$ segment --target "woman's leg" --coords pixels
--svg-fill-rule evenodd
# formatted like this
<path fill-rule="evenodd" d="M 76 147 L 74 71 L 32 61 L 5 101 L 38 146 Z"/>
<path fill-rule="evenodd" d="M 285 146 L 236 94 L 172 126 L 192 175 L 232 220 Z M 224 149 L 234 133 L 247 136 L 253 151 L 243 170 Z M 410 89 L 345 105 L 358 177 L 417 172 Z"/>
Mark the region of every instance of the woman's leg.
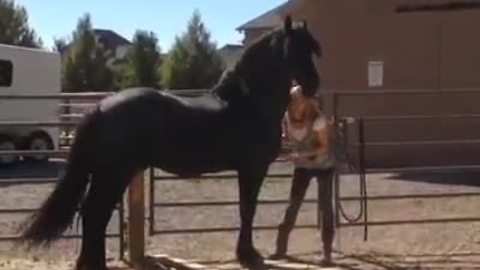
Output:
<path fill-rule="evenodd" d="M 313 176 L 309 170 L 300 168 L 296 168 L 294 172 L 294 176 L 292 182 L 290 196 L 290 200 L 289 205 L 286 211 L 283 222 L 279 225 L 278 234 L 276 245 L 276 251 L 272 258 L 280 258 L 285 256 L 287 251 L 288 245 L 288 241 L 289 235 L 295 224 L 299 209 L 302 203 L 311 179 Z"/>
<path fill-rule="evenodd" d="M 319 206 L 321 211 L 322 227 L 323 256 L 322 264 L 331 264 L 331 258 L 332 246 L 335 232 L 334 229 L 334 222 L 332 190 L 333 182 L 333 170 L 318 170 L 316 174 L 318 185 Z"/>

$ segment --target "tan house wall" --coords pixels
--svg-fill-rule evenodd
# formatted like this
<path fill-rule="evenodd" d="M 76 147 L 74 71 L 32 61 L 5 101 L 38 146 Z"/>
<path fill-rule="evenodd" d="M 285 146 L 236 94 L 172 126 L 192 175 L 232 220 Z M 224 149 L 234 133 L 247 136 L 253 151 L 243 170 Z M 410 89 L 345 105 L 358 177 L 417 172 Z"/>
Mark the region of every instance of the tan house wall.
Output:
<path fill-rule="evenodd" d="M 244 44 L 248 45 L 249 44 L 254 40 L 258 38 L 262 35 L 266 33 L 272 29 L 268 28 L 254 28 L 256 29 L 251 29 L 245 32 L 244 43 Z"/>
<path fill-rule="evenodd" d="M 338 106 L 338 116 L 375 116 L 423 114 L 453 114 L 480 113 L 480 93 L 455 93 L 445 94 L 445 89 L 477 88 L 480 92 L 480 36 L 477 29 L 480 24 L 480 9 L 445 12 L 428 12 L 398 13 L 394 11 L 399 5 L 425 3 L 443 3 L 447 0 L 362 0 L 353 1 L 349 0 L 305 0 L 298 10 L 292 11 L 294 19 L 306 19 L 311 30 L 323 46 L 324 56 L 319 63 L 319 72 L 322 78 L 322 91 L 328 94 L 325 97 L 327 110 L 333 114 L 333 102 L 332 93 L 346 90 L 350 91 L 371 90 L 375 94 L 358 96 L 340 96 Z M 470 163 L 478 164 L 479 144 L 445 146 L 444 145 L 387 147 L 377 146 L 367 147 L 367 162 L 373 167 L 441 165 Z M 396 121 L 372 122 L 366 124 L 366 139 L 371 142 L 417 140 L 439 140 L 469 138 L 480 138 L 480 119 L 473 120 L 449 121 Z M 384 78 L 382 87 L 368 87 L 368 61 L 384 61 Z M 412 90 L 432 90 L 437 91 L 429 94 L 406 94 Z M 391 90 L 406 91 L 405 94 L 382 94 Z"/>

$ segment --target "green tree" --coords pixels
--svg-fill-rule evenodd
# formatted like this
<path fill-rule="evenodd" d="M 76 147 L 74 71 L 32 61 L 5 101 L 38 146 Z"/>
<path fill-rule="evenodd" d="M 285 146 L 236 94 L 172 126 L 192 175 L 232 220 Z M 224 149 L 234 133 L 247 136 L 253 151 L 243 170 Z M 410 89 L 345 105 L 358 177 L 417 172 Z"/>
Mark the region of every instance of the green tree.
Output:
<path fill-rule="evenodd" d="M 42 43 L 41 39 L 37 37 L 37 35 L 34 30 L 29 27 L 28 22 L 28 16 L 27 12 L 24 7 L 15 4 L 13 0 L 0 0 L 0 43 L 28 47 L 38 48 L 42 47 Z"/>
<path fill-rule="evenodd" d="M 179 37 L 177 36 L 174 44 L 161 68 L 162 81 L 164 86 L 171 89 L 183 89 L 190 88 L 195 89 L 212 87 L 216 83 L 222 72 L 223 68 L 222 62 L 217 50 L 216 44 L 210 40 L 210 34 L 203 23 L 199 12 L 195 11 L 187 26 L 187 31 Z"/>
<path fill-rule="evenodd" d="M 108 64 L 111 58 L 111 53 L 107 51 L 99 44 L 97 44 L 93 30 L 90 15 L 86 13 L 78 22 L 76 30 L 72 34 L 72 40 L 65 54 L 63 62 L 63 78 L 62 83 L 64 91 L 69 92 L 98 91 L 108 91 L 113 89 L 113 73 Z M 56 41 L 56 46 L 61 45 L 61 41 L 58 45 Z"/>
<path fill-rule="evenodd" d="M 129 51 L 126 58 L 126 62 L 120 69 L 118 75 L 119 84 L 123 87 L 139 86 L 152 87 L 159 87 L 159 78 L 158 69 L 161 63 L 160 60 L 160 49 L 158 46 L 158 39 L 154 33 L 141 30 L 137 30 L 133 38 L 133 46 Z"/>

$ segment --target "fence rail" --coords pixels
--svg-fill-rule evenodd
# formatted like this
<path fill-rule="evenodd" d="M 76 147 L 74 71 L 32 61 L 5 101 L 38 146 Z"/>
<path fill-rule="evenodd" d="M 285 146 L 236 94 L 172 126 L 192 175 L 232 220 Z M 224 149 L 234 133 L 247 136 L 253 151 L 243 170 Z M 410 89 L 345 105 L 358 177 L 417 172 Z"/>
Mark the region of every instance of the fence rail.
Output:
<path fill-rule="evenodd" d="M 480 143 L 480 139 L 466 139 L 407 141 L 371 142 L 366 138 L 365 127 L 369 122 L 376 121 L 398 121 L 415 119 L 416 120 L 436 120 L 441 121 L 447 119 L 459 120 L 460 119 L 476 119 L 480 120 L 480 115 L 473 114 L 473 115 L 466 114 L 464 115 L 418 115 L 374 117 L 362 117 L 351 119 L 342 118 L 337 125 L 337 132 L 344 141 L 344 149 L 357 149 L 358 157 L 358 163 L 353 164 L 360 176 L 361 181 L 365 181 L 365 186 L 368 175 L 374 173 L 427 172 L 457 169 L 475 169 L 480 171 L 480 165 L 464 165 L 432 167 L 375 168 L 367 167 L 367 160 L 366 149 L 379 146 L 388 147 L 398 146 L 445 145 L 458 145 L 465 144 L 474 145 Z M 336 210 L 337 220 L 337 226 L 342 227 L 363 226 L 365 229 L 364 235 L 367 240 L 369 226 L 377 226 L 410 225 L 442 223 L 480 222 L 480 216 L 476 217 L 454 217 L 423 219 L 415 219 L 371 221 L 368 220 L 367 201 L 385 201 L 398 200 L 421 199 L 441 199 L 467 197 L 480 197 L 480 192 L 461 192 L 418 194 L 385 194 L 373 196 L 368 196 L 366 192 L 361 196 L 341 196 L 339 191 L 340 183 L 340 179 L 337 175 L 335 186 L 335 195 L 336 205 L 339 205 Z M 347 222 L 343 222 L 339 219 L 342 202 L 360 200 L 364 202 L 363 211 L 355 220 L 347 220 Z M 355 141 L 345 141 L 347 136 L 351 132 L 347 129 L 354 124 L 357 124 L 356 131 L 357 135 Z M 344 162 L 352 162 L 350 157 L 346 157 Z M 347 155 L 347 151 L 343 154 Z M 359 220 L 363 217 L 363 221 Z"/>
<path fill-rule="evenodd" d="M 63 113 L 62 110 L 79 109 L 86 109 L 95 105 L 102 99 L 114 93 L 112 92 L 92 92 L 88 93 L 67 93 L 47 95 L 0 95 L 0 101 L 5 100 L 9 101 L 14 100 L 59 100 L 58 108 L 59 108 L 58 120 L 42 121 L 0 121 L 0 127 L 18 128 L 31 127 L 29 128 L 50 127 L 62 129 L 67 132 L 78 125 L 79 121 L 84 115 L 83 113 Z M 50 157 L 65 157 L 69 152 L 69 146 L 68 142 L 56 150 L 0 150 L 0 157 L 7 156 L 46 155 Z M 19 178 L 13 178 L 1 179 L 0 186 L 19 185 L 45 185 L 57 183 L 59 177 L 23 177 Z M 119 241 L 119 257 L 123 259 L 125 242 L 124 235 L 124 203 L 123 200 L 115 210 L 118 211 L 118 232 L 114 233 L 109 233 L 105 236 L 109 238 L 117 238 Z M 23 215 L 35 212 L 37 208 L 16 207 L 18 208 L 0 208 L 0 215 Z M 187 96 L 194 96 L 207 92 L 203 89 L 182 90 L 166 91 L 167 92 Z M 15 241 L 19 239 L 19 235 L 0 235 L 0 241 Z M 63 239 L 76 239 L 81 237 L 81 234 L 67 234 L 60 237 Z M 59 140 L 66 139 L 73 139 L 74 135 L 60 135 Z"/>
<path fill-rule="evenodd" d="M 83 99 L 98 100 L 108 95 L 110 93 L 84 93 L 80 94 L 69 94 L 47 95 L 0 95 L 0 100 L 62 100 L 63 102 L 76 99 Z M 26 127 L 35 128 L 43 127 L 66 128 L 75 127 L 79 121 L 61 120 L 52 120 L 50 121 L 0 121 L 0 127 L 17 128 L 22 128 Z M 58 176 L 54 177 L 31 177 L 9 178 L 0 180 L 0 186 L 23 185 L 51 185 L 56 184 L 58 180 Z M 0 150 L 0 156 L 8 156 L 45 155 L 51 157 L 65 157 L 69 152 L 69 147 L 64 147 L 53 150 Z M 111 238 L 118 238 L 120 242 L 120 257 L 123 257 L 123 249 L 124 241 L 122 233 L 124 224 L 123 223 L 123 201 L 114 211 L 118 211 L 120 219 L 119 224 L 118 231 L 113 233 L 107 233 L 106 237 Z M 17 207 L 15 208 L 0 208 L 0 215 L 21 215 L 30 214 L 38 210 L 38 208 Z M 19 235 L 0 235 L 0 242 L 19 240 Z M 77 239 L 81 237 L 81 234 L 65 234 L 60 238 L 65 239 Z M 69 104 L 63 103 L 59 103 L 59 108 L 68 108 Z M 66 118 L 65 115 L 59 114 L 58 119 Z M 61 135 L 58 140 L 62 139 Z M 97 104 L 93 102 L 91 105 Z"/>
<path fill-rule="evenodd" d="M 156 175 L 154 169 L 150 169 L 149 180 L 150 178 L 149 192 L 150 196 L 149 205 L 149 214 L 148 218 L 150 235 L 176 234 L 193 233 L 210 233 L 231 232 L 240 230 L 238 226 L 216 227 L 205 227 L 183 228 L 157 230 L 156 227 L 155 212 L 157 208 L 174 208 L 197 207 L 214 207 L 235 206 L 239 206 L 239 201 L 235 200 L 203 201 L 163 202 L 157 202 L 155 198 L 155 183 L 174 180 L 181 180 L 188 181 L 193 178 L 183 178 L 173 175 L 164 175 L 160 176 Z M 199 179 L 216 180 L 237 180 L 237 175 L 230 173 L 228 174 L 217 174 L 203 175 L 192 179 Z M 289 201 L 285 199 L 281 200 L 266 199 L 264 200 L 258 200 L 258 205 L 278 205 L 287 204 Z M 266 176 L 266 180 L 271 179 L 292 179 L 292 173 L 271 173 Z M 278 229 L 278 225 L 254 225 L 253 230 L 274 230 Z M 320 224 L 296 224 L 295 228 L 300 229 L 309 229 L 318 228 Z M 308 198 L 304 200 L 305 204 L 318 204 L 318 198 Z M 277 163 L 284 163 L 285 159 L 279 158 Z M 320 216 L 316 218 L 319 220 Z"/>
<path fill-rule="evenodd" d="M 404 220 L 368 221 L 368 201 L 383 201 L 413 199 L 430 199 L 480 196 L 480 192 L 468 192 L 428 194 L 386 194 L 369 196 L 367 192 L 367 174 L 385 172 L 426 171 L 434 169 L 433 167 L 413 168 L 374 168 L 366 167 L 367 161 L 366 148 L 380 146 L 397 146 L 431 144 L 478 144 L 480 139 L 458 140 L 418 141 L 394 142 L 369 142 L 364 129 L 368 122 L 389 121 L 429 120 L 433 121 L 448 120 L 480 119 L 480 114 L 420 115 L 388 116 L 354 117 L 337 117 L 339 100 L 343 96 L 370 95 L 379 95 L 378 91 L 346 91 L 334 93 L 335 134 L 340 135 L 340 139 L 345 139 L 341 144 L 345 158 L 340 160 L 341 165 L 349 165 L 352 169 L 346 173 L 359 174 L 362 193 L 358 196 L 340 196 L 339 188 L 341 181 L 339 175 L 345 173 L 337 168 L 335 187 L 335 202 L 336 223 L 338 227 L 363 226 L 367 235 L 367 226 L 406 225 L 446 222 L 480 222 L 480 217 L 453 217 L 421 220 L 415 219 Z M 166 175 L 155 175 L 154 170 L 150 168 L 150 193 L 148 222 L 150 234 L 166 234 L 231 232 L 240 229 L 235 226 L 200 228 L 182 228 L 157 230 L 155 226 L 155 209 L 162 207 L 199 207 L 203 206 L 214 207 L 238 205 L 238 201 L 229 200 L 219 201 L 155 202 L 155 182 L 167 181 L 183 178 Z M 59 100 L 59 108 L 66 109 L 76 108 L 81 109 L 95 105 L 98 100 L 111 94 L 111 92 L 98 93 L 47 95 L 0 95 L 0 100 L 24 100 L 28 99 L 41 100 L 51 99 Z M 63 113 L 58 116 L 60 120 L 54 121 L 44 121 L 0 122 L 0 126 L 19 127 L 54 127 L 71 128 L 76 126 L 79 122 L 72 119 L 80 119 L 84 115 L 80 113 Z M 30 178 L 2 179 L 0 185 L 43 184 L 56 184 L 57 178 Z M 341 203 L 349 201 L 360 201 L 362 210 L 356 218 L 346 218 L 346 222 L 341 220 Z M 63 156 L 69 153 L 68 148 L 63 150 L 33 151 L 0 151 L 0 156 L 7 155 L 18 155 L 45 154 L 51 156 Z M 123 201 L 119 208 L 119 233 L 108 234 L 108 237 L 120 238 L 120 256 L 123 257 L 124 206 Z M 438 90 L 407 91 L 400 90 L 383 92 L 390 95 L 411 94 L 439 94 Z M 0 214 L 27 214 L 36 209 L 30 208 L 19 208 L 13 209 L 0 209 Z M 165 91 L 185 96 L 195 96 L 206 92 L 202 89 Z M 219 174 L 200 177 L 196 179 L 218 180 L 223 179 L 236 179 L 236 175 L 230 174 Z M 446 90 L 440 94 L 465 93 L 480 93 L 478 89 L 458 89 L 450 91 Z M 259 205 L 272 205 L 285 204 L 289 200 L 280 200 L 260 200 Z M 349 130 L 357 125 L 357 136 L 354 142 L 348 141 Z M 267 178 L 292 178 L 291 173 L 272 173 Z M 349 150 L 356 150 L 360 160 L 355 161 L 346 154 Z M 258 230 L 276 230 L 277 226 L 261 225 L 254 228 Z M 318 228 L 318 224 L 297 224 L 296 228 Z M 0 241 L 18 240 L 18 236 L 0 236 Z M 456 168 L 480 169 L 480 165 L 470 165 L 468 166 L 456 166 Z M 318 203 L 318 198 L 309 198 L 304 201 L 309 204 Z M 81 235 L 66 235 L 65 238 L 77 238 Z M 277 162 L 286 162 L 281 157 Z"/>

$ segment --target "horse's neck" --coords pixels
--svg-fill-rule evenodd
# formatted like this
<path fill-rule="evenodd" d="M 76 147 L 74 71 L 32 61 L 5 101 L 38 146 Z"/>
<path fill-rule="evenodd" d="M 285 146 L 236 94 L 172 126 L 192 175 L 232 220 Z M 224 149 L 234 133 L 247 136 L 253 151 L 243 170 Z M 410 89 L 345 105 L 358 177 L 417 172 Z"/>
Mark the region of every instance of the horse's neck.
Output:
<path fill-rule="evenodd" d="M 254 50 L 244 54 L 242 58 L 235 66 L 233 70 L 225 72 L 222 77 L 217 93 L 234 108 L 248 115 L 254 114 L 257 116 L 255 120 L 263 122 L 271 122 L 279 124 L 285 112 L 288 101 L 288 90 L 290 86 L 290 82 L 286 63 L 281 55 L 278 55 L 279 51 L 262 50 L 258 47 Z M 271 43 L 267 40 L 258 46 L 266 46 Z"/>
<path fill-rule="evenodd" d="M 287 101 L 282 101 L 288 99 L 280 96 L 283 89 L 277 89 L 280 91 L 277 92 L 278 96 L 258 95 L 256 91 L 260 91 L 263 89 L 251 89 L 252 93 L 251 91 L 246 97 L 244 97 L 240 105 L 235 108 L 242 111 L 243 114 L 247 115 L 253 125 L 261 125 L 267 128 L 274 126 L 280 126 L 283 117 L 287 106 Z M 284 91 L 287 93 L 288 89 Z M 269 87 L 275 87 L 274 85 Z"/>

